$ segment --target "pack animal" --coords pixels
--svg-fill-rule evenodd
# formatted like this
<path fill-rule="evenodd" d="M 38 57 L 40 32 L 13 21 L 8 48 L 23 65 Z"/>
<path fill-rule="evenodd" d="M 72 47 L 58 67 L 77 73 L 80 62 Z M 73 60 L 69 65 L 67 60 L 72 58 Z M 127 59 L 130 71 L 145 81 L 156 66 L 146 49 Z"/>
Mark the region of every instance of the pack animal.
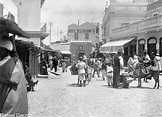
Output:
<path fill-rule="evenodd" d="M 132 74 L 130 76 L 134 78 L 138 78 L 138 87 L 141 87 L 142 84 L 141 81 L 142 78 L 149 78 L 147 79 L 151 78 L 149 79 L 153 78 L 155 82 L 154 87 L 152 88 L 156 89 L 155 88 L 159 89 L 160 85 L 159 80 L 159 72 L 157 68 L 153 66 L 150 65 L 149 67 L 145 67 L 144 64 L 140 63 L 138 64 L 137 64 L 136 68 L 133 72 L 132 70 Z"/>

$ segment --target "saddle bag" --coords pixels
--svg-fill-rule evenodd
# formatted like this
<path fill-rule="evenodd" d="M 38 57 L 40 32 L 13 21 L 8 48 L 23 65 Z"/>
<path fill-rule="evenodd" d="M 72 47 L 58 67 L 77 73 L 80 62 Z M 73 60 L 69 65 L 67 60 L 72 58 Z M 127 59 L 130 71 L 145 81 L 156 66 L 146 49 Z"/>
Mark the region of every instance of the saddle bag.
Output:
<path fill-rule="evenodd" d="M 146 75 L 150 74 L 149 73 L 149 71 L 147 67 L 142 67 L 144 68 L 141 68 L 142 73 Z"/>

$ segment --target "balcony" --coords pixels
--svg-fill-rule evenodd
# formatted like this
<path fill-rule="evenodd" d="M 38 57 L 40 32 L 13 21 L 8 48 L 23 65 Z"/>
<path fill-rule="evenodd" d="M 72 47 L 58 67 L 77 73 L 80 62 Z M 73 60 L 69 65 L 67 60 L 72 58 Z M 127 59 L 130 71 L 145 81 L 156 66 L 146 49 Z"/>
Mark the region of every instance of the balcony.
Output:
<path fill-rule="evenodd" d="M 112 29 L 112 32 L 110 37 L 112 38 L 116 38 L 121 37 L 121 34 L 124 38 L 124 36 L 128 36 L 139 33 L 150 31 L 155 30 L 160 30 L 158 29 L 162 28 L 162 15 L 159 16 L 153 17 L 152 17 L 145 20 L 140 21 L 130 24 L 129 24 L 125 26 L 120 27 Z"/>

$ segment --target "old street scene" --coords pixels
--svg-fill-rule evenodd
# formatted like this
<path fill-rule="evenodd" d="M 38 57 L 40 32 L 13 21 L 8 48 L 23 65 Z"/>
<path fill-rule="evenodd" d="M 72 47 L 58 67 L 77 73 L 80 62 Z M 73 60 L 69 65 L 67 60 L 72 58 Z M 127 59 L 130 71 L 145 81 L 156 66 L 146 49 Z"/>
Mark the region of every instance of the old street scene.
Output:
<path fill-rule="evenodd" d="M 0 117 L 162 117 L 162 0 L 73 0 L 0 0 Z"/>

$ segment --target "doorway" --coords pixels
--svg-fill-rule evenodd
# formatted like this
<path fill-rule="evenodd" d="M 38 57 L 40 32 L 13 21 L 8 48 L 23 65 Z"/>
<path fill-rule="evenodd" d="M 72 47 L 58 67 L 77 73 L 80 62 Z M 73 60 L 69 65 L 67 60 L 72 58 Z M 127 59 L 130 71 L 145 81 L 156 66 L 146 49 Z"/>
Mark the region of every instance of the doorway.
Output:
<path fill-rule="evenodd" d="M 159 43 L 159 53 L 161 57 L 162 55 L 162 38 L 161 36 Z"/>
<path fill-rule="evenodd" d="M 84 52 L 79 52 L 78 55 L 78 60 L 79 58 L 84 56 Z"/>

